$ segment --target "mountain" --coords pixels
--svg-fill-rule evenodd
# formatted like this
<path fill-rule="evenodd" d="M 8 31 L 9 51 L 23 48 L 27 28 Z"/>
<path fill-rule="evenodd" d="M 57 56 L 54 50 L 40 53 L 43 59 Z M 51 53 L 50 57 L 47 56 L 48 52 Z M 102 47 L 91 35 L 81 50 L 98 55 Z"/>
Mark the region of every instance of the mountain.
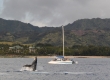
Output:
<path fill-rule="evenodd" d="M 87 45 L 85 46 L 89 45 L 104 46 L 110 46 L 110 35 L 109 37 L 110 33 L 110 19 L 102 19 L 98 18 L 94 18 L 92 19 L 81 19 L 76 21 L 72 23 L 70 23 L 64 26 L 65 28 L 65 44 L 66 46 L 79 45 Z M 55 45 L 60 45 L 58 44 L 62 45 L 62 36 L 61 27 L 58 27 L 60 28 L 56 30 L 56 29 L 52 32 L 43 37 L 39 42 L 44 43 L 48 43 L 52 44 L 51 43 Z"/>
<path fill-rule="evenodd" d="M 40 39 L 40 36 L 43 37 L 42 34 L 43 36 L 46 32 L 51 30 L 55 28 L 51 27 L 48 28 L 46 27 L 39 28 L 38 26 L 34 26 L 29 23 L 24 23 L 20 21 L 12 20 L 7 20 L 0 18 L 0 41 L 9 41 L 14 42 L 18 41 L 16 42 L 26 43 L 30 43 L 35 41 L 37 37 L 38 38 L 39 37 Z"/>
<path fill-rule="evenodd" d="M 110 19 L 102 19 L 98 18 L 95 18 L 91 19 L 81 19 L 76 21 L 71 24 L 68 24 L 66 28 L 66 29 L 71 30 L 71 29 L 80 30 L 78 29 L 83 30 L 96 29 L 94 30 L 98 29 L 101 29 L 106 30 L 110 29 Z"/>
<path fill-rule="evenodd" d="M 60 27 L 42 27 L 34 26 L 29 23 L 24 23 L 20 21 L 12 20 L 7 20 L 0 18 L 0 41 L 18 42 L 25 44 L 34 43 L 46 43 L 58 46 L 62 46 L 62 28 Z M 76 21 L 72 23 L 70 23 L 64 26 L 65 32 L 65 46 L 82 45 L 88 45 L 105 46 L 110 46 L 110 19 L 106 19 L 95 18 L 91 19 L 81 19 Z"/>
<path fill-rule="evenodd" d="M 38 26 L 34 26 L 29 23 L 24 23 L 20 21 L 14 20 L 7 20 L 0 18 L 0 32 L 12 32 L 10 33 L 17 32 L 21 32 L 28 31 L 32 31 L 43 32 L 41 31 L 45 32 L 45 31 L 53 29 L 53 27 L 48 27 L 50 28 L 45 27 L 39 28 Z"/>

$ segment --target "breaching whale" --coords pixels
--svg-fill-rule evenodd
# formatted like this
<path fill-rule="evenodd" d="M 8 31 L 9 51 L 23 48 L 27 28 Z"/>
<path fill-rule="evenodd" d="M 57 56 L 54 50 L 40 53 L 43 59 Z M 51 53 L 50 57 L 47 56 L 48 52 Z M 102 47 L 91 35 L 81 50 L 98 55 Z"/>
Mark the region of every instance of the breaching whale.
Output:
<path fill-rule="evenodd" d="M 33 60 L 32 64 L 27 64 L 22 67 L 20 71 L 35 71 L 37 66 L 37 57 L 35 57 L 34 62 Z"/>

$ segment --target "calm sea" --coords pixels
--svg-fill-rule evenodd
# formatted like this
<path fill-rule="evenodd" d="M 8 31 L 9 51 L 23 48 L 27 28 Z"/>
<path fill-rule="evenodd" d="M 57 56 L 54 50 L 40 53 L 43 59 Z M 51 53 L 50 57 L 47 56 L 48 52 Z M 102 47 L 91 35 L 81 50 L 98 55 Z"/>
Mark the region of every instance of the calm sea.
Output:
<path fill-rule="evenodd" d="M 20 69 L 21 69 L 23 65 L 27 64 L 31 64 L 33 60 L 33 58 L 0 58 L 0 80 L 110 80 L 110 59 L 108 58 L 73 58 L 74 61 L 78 61 L 78 64 L 72 64 L 66 65 L 68 64 L 60 65 L 56 65 L 48 64 L 48 61 L 52 60 L 50 59 L 52 58 L 38 58 L 37 71 L 22 71 L 21 73 Z"/>

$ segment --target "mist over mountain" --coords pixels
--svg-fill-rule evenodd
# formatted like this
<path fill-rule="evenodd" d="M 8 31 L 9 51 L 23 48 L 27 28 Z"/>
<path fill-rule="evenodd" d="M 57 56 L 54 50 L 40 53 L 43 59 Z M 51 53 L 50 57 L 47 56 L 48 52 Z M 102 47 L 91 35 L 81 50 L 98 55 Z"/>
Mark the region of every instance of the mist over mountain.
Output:
<path fill-rule="evenodd" d="M 14 20 L 7 20 L 0 18 L 0 42 L 16 42 L 28 44 L 35 43 L 46 43 L 51 44 L 57 46 L 62 46 L 62 28 L 60 27 L 42 27 L 34 26 L 29 23 L 24 23 L 20 21 Z M 80 19 L 72 23 L 68 23 L 68 24 L 64 26 L 65 36 L 65 46 L 82 45 L 88 45 L 105 46 L 110 46 L 110 19 L 106 19 L 95 18 L 91 19 Z"/>

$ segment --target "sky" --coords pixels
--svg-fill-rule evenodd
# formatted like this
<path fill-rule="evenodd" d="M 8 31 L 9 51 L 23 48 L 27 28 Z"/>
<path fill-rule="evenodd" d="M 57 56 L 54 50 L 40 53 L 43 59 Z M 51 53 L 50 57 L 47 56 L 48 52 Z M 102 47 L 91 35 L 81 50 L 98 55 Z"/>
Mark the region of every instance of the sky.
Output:
<path fill-rule="evenodd" d="M 31 25 L 42 27 L 46 26 L 51 27 L 58 27 L 62 25 L 66 25 L 80 19 L 84 19 L 101 18 L 110 18 L 110 0 L 0 0 L 0 18 L 6 19 L 9 20 L 18 20 L 23 22 L 33 24 Z"/>

